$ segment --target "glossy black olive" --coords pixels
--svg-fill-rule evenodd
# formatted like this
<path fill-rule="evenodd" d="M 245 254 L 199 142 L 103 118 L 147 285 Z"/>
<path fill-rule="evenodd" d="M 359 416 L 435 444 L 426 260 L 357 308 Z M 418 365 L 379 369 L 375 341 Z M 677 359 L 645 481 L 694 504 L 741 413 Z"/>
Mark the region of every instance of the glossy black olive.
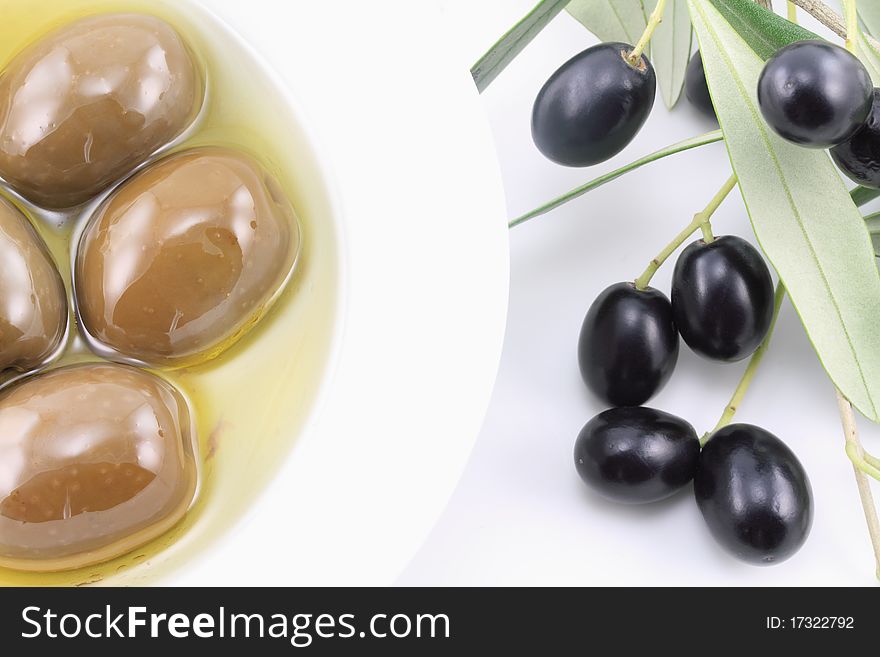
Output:
<path fill-rule="evenodd" d="M 634 48 L 626 43 L 602 43 L 583 51 L 564 64 L 550 77 L 537 96 L 532 114 L 532 133 L 535 144 L 544 155 L 555 162 L 568 166 L 589 166 L 605 161 L 618 153 L 632 141 L 647 119 L 653 106 L 656 88 L 655 72 L 646 57 L 642 57 L 640 68 L 633 67 L 624 58 Z"/>
<path fill-rule="evenodd" d="M 675 324 L 687 345 L 697 353 L 712 359 L 731 362 L 746 358 L 754 352 L 768 332 L 773 316 L 774 289 L 769 269 L 756 249 L 743 239 L 733 236 L 722 236 L 707 244 L 701 240 L 688 246 L 679 257 L 673 273 L 671 299 Z"/>
<path fill-rule="evenodd" d="M 707 116 L 717 120 L 715 110 L 711 98 L 705 74 L 701 53 L 697 52 L 690 61 L 686 70 L 685 83 L 685 93 L 689 102 Z"/>
<path fill-rule="evenodd" d="M 873 86 L 869 73 L 861 62 L 845 49 L 824 41 L 810 40 L 791 44 L 779 50 L 765 64 L 758 83 L 758 99 L 761 111 L 769 126 L 787 140 L 806 146 L 818 148 L 829 148 L 850 139 L 864 124 L 872 105 Z"/>
<path fill-rule="evenodd" d="M 847 176 L 860 185 L 880 190 L 880 89 L 874 88 L 873 103 L 871 111 L 865 124 L 853 137 L 832 149 L 831 154 L 835 162 Z"/>
<path fill-rule="evenodd" d="M 683 419 L 655 409 L 643 407 L 621 407 L 611 409 L 599 414 L 584 426 L 577 439 L 574 452 L 576 468 L 582 480 L 603 496 L 615 502 L 640 504 L 654 502 L 669 497 L 693 479 L 700 452 L 699 440 L 693 427 Z"/>
<path fill-rule="evenodd" d="M 694 481 L 695 497 L 703 516 L 716 540 L 725 548 L 744 561 L 764 565 L 781 562 L 795 553 L 804 543 L 809 533 L 812 521 L 812 491 L 807 475 L 794 453 L 774 435 L 759 427 L 747 424 L 733 424 L 725 427 L 714 434 L 701 453 Z"/>
<path fill-rule="evenodd" d="M 679 350 L 679 337 L 674 324 L 671 304 L 665 295 L 653 288 L 639 290 L 631 283 L 619 283 L 606 288 L 592 304 L 585 318 L 579 338 L 578 357 L 582 377 L 591 391 L 602 399 L 615 406 L 639 406 L 649 399 L 668 381 L 676 364 Z"/>

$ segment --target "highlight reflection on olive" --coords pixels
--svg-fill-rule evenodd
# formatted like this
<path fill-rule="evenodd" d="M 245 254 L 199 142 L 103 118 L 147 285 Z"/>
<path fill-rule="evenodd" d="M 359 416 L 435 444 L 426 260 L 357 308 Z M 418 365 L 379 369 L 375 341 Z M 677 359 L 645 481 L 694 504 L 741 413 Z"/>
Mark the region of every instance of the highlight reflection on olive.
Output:
<path fill-rule="evenodd" d="M 197 486 L 192 421 L 186 401 L 169 383 L 145 371 L 117 364 L 90 364 L 62 368 L 28 379 L 0 395 L 0 566 L 37 571 L 50 571 L 84 566 L 112 558 L 155 538 L 180 520 L 192 501 Z"/>
<path fill-rule="evenodd" d="M 82 19 L 52 32 L 21 52 L 5 67 L 0 78 L 0 175 L 25 197 L 46 208 L 69 208 L 91 199 L 177 137 L 192 123 L 202 103 L 203 87 L 197 65 L 182 38 L 170 25 L 158 18 L 140 14 L 109 14 Z"/>
<path fill-rule="evenodd" d="M 0 277 L 0 373 L 7 369 L 30 371 L 40 366 L 57 351 L 65 335 L 68 311 L 66 292 L 61 278 L 42 240 L 29 223 L 28 219 L 12 204 L 0 197 L 0 266 L 2 270 Z"/>
<path fill-rule="evenodd" d="M 299 248 L 299 229 L 293 209 L 270 175 L 249 157 L 235 151 L 212 148 L 183 152 L 152 165 L 119 188 L 97 212 L 83 235 L 76 264 L 76 290 L 80 320 L 91 337 L 125 357 L 156 366 L 188 365 L 218 354 L 247 331 L 266 310 L 291 273 Z"/>

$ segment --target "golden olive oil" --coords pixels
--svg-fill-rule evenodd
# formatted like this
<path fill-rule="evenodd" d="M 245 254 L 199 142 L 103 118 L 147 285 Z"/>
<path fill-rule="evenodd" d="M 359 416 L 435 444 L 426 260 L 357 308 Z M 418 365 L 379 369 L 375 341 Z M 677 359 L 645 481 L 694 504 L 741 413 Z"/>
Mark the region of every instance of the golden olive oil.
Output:
<path fill-rule="evenodd" d="M 333 207 L 309 141 L 284 95 L 250 52 L 201 8 L 190 2 L 163 0 L 0 0 L 0 70 L 21 50 L 55 28 L 86 16 L 111 12 L 140 12 L 159 16 L 175 26 L 194 51 L 206 74 L 207 99 L 197 124 L 173 150 L 209 145 L 235 147 L 257 158 L 281 183 L 299 216 L 303 238 L 302 250 L 293 278 L 270 311 L 245 337 L 211 362 L 187 369 L 156 372 L 176 385 L 191 403 L 199 435 L 200 478 L 198 497 L 182 523 L 152 542 L 100 565 L 59 573 L 29 573 L 0 569 L 0 585 L 149 584 L 183 566 L 220 537 L 254 504 L 258 495 L 280 467 L 309 418 L 326 376 L 336 333 L 339 298 L 339 251 Z M 25 210 L 48 245 L 71 294 L 71 254 L 86 213 L 48 214 L 13 198 Z M 99 359 L 88 351 L 71 317 L 70 338 L 64 353 L 51 367 Z"/>

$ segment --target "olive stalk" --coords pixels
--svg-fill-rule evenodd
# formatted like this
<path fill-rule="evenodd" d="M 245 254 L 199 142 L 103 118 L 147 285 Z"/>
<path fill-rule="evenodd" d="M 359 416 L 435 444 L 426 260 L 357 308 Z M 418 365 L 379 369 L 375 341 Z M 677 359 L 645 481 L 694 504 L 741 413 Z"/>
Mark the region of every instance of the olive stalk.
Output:
<path fill-rule="evenodd" d="M 870 454 L 863 448 L 862 450 L 861 459 L 870 469 L 871 476 L 880 481 L 880 459 Z M 865 473 L 868 473 L 867 469 Z"/>
<path fill-rule="evenodd" d="M 737 177 L 733 173 L 705 208 L 694 216 L 693 220 L 651 261 L 643 273 L 635 281 L 636 288 L 642 290 L 647 288 L 653 276 L 667 259 L 697 230 L 702 230 L 705 242 L 710 242 L 714 240 L 710 224 L 711 217 L 737 184 Z"/>
<path fill-rule="evenodd" d="M 877 459 L 865 452 L 863 447 L 859 449 L 852 443 L 847 443 L 845 450 L 847 455 L 858 470 L 876 480 L 880 481 L 880 468 L 877 467 Z"/>
<path fill-rule="evenodd" d="M 775 289 L 773 312 L 770 326 L 766 335 L 752 356 L 733 394 L 715 428 L 703 436 L 700 442 L 703 447 L 717 431 L 731 423 L 748 389 L 769 346 L 775 328 L 782 302 L 787 292 L 780 281 Z"/>
<path fill-rule="evenodd" d="M 639 40 L 631 52 L 627 54 L 627 60 L 630 65 L 634 67 L 638 67 L 642 55 L 649 43 L 656 29 L 662 21 L 667 0 L 658 0 L 643 32 Z"/>
<path fill-rule="evenodd" d="M 856 55 L 856 47 L 857 37 L 859 29 L 858 24 L 857 0 L 843 0 L 843 5 L 846 24 L 846 49 Z"/>
<path fill-rule="evenodd" d="M 678 142 L 647 155 L 611 172 L 602 175 L 510 221 L 508 227 L 512 228 L 539 216 L 544 215 L 570 201 L 575 199 L 628 173 L 651 163 L 669 156 L 723 140 L 723 135 L 720 129 L 709 133 Z"/>
<path fill-rule="evenodd" d="M 861 470 L 857 461 L 864 453 L 859 437 L 854 413 L 850 402 L 837 390 L 838 406 L 846 442 L 846 452 L 853 462 L 854 471 L 858 490 L 860 496 L 875 557 L 876 575 L 880 580 L 880 522 L 867 475 Z"/>

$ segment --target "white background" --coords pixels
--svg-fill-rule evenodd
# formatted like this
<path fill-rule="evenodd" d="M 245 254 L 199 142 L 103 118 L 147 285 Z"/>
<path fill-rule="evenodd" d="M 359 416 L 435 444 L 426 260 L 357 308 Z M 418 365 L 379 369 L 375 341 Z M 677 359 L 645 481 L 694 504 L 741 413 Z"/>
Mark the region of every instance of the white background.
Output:
<path fill-rule="evenodd" d="M 666 502 L 636 509 L 605 502 L 585 488 L 575 473 L 571 451 L 579 429 L 603 407 L 586 393 L 578 373 L 575 352 L 581 321 L 592 300 L 608 284 L 636 277 L 655 253 L 701 209 L 731 173 L 723 146 L 717 144 L 650 165 L 550 214 L 513 230 L 510 314 L 500 373 L 486 423 L 460 485 L 432 535 L 400 579 L 401 584 L 718 585 L 876 584 L 872 555 L 851 468 L 845 454 L 833 391 L 787 301 L 772 346 L 737 418 L 761 425 L 785 440 L 799 456 L 811 478 L 815 497 L 815 523 L 805 547 L 788 562 L 765 569 L 739 563 L 713 543 L 689 490 Z M 532 145 L 529 129 L 531 103 L 542 84 L 561 63 L 597 40 L 565 13 L 552 23 L 482 96 L 494 131 L 511 216 L 516 216 L 596 176 L 668 144 L 715 128 L 684 102 L 669 113 L 659 95 L 651 118 L 634 142 L 612 161 L 587 170 L 565 169 L 546 161 Z M 693 355 L 684 344 L 674 378 L 650 404 L 686 418 L 702 433 L 714 426 L 745 365 L 714 364 Z M 460 39 L 474 59 L 533 5 L 535 0 L 482 0 L 469 3 L 468 20 L 460 23 Z M 737 234 L 753 239 L 741 198 L 734 193 L 713 220 L 716 234 Z M 861 421 L 867 448 L 880 452 L 880 429 Z M 656 286 L 668 292 L 671 266 L 664 267 L 655 279 Z"/>

